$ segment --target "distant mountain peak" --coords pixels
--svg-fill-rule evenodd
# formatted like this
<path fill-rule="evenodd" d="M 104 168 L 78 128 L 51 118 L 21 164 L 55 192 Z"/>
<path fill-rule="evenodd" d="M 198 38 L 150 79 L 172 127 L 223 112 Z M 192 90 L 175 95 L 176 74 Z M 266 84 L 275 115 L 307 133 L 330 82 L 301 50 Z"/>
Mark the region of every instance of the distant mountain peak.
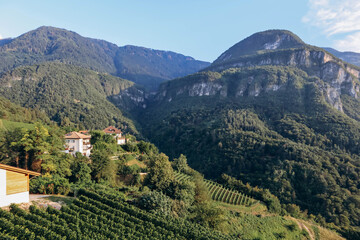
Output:
<path fill-rule="evenodd" d="M 239 42 L 223 53 L 219 58 L 214 61 L 214 65 L 220 63 L 235 59 L 239 57 L 249 55 L 253 55 L 265 51 L 269 51 L 281 49 L 298 48 L 306 45 L 298 36 L 291 32 L 287 30 L 266 30 L 268 31 L 259 32 L 252 35 Z"/>
<path fill-rule="evenodd" d="M 332 48 L 325 47 L 322 49 L 324 49 L 330 53 L 344 61 L 345 61 L 352 64 L 360 67 L 360 53 L 348 51 L 341 52 L 341 51 L 336 50 Z"/>
<path fill-rule="evenodd" d="M 128 45 L 129 46 L 120 47 L 104 40 L 94 39 L 81 36 L 75 32 L 60 28 L 46 26 L 42 26 L 13 39 L 5 40 L 0 40 L 0 73 L 8 71 L 16 67 L 36 64 L 44 62 L 55 61 L 83 67 L 100 72 L 104 72 L 131 80 L 148 88 L 148 89 L 155 90 L 161 82 L 193 73 L 209 66 L 210 63 L 196 60 L 190 57 L 178 53 Z"/>

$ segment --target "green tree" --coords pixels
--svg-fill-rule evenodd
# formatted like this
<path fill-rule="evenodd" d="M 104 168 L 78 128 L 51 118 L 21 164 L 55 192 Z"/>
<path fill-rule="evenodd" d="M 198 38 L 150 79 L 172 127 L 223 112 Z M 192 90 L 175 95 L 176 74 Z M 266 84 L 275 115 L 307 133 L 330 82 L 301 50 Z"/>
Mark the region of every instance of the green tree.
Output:
<path fill-rule="evenodd" d="M 187 159 L 185 155 L 182 154 L 178 157 L 180 158 L 175 158 L 173 162 L 173 165 L 174 169 L 180 172 L 186 173 L 186 172 L 188 169 L 189 168 L 187 163 Z"/>
<path fill-rule="evenodd" d="M 205 203 L 200 203 L 195 205 L 192 211 L 192 215 L 190 218 L 192 221 L 207 227 L 216 228 L 214 229 L 222 230 L 223 225 L 225 222 L 225 212 L 214 204 L 215 203 L 209 202 L 203 202 Z"/>
<path fill-rule="evenodd" d="M 149 143 L 151 142 L 140 141 L 137 145 L 138 148 L 140 153 L 147 154 L 147 155 L 156 154 L 158 153 L 158 151 L 157 147 L 153 144 Z"/>
<path fill-rule="evenodd" d="M 6 131 L 2 131 L 0 135 L 1 135 L 0 150 L 0 162 L 7 164 L 14 165 L 17 167 L 20 167 L 20 159 L 22 152 L 22 146 L 19 144 L 13 144 L 13 142 L 19 142 L 23 135 L 24 134 L 22 129 L 20 128 L 15 128 L 14 130 Z"/>
<path fill-rule="evenodd" d="M 72 164 L 71 167 L 72 174 L 70 179 L 72 182 L 79 183 L 87 183 L 91 182 L 91 173 L 92 171 L 89 165 L 89 159 L 78 152 L 76 155 Z"/>
<path fill-rule="evenodd" d="M 116 141 L 113 135 L 107 134 L 102 131 L 96 130 L 90 132 L 91 136 L 91 140 L 90 140 L 92 145 L 94 145 L 98 143 L 99 142 L 104 142 L 108 144 L 116 144 Z"/>
<path fill-rule="evenodd" d="M 208 202 L 210 201 L 210 197 L 208 192 L 208 188 L 207 188 L 203 177 L 198 173 L 194 176 L 195 188 L 195 194 L 194 198 L 196 202 L 197 203 L 199 204 Z"/>
<path fill-rule="evenodd" d="M 149 165 L 148 163 L 149 172 L 148 172 L 146 180 L 150 187 L 161 191 L 167 189 L 174 180 L 175 179 L 173 170 L 167 156 L 165 154 L 161 153 L 161 154 L 150 156 Z"/>
<path fill-rule="evenodd" d="M 29 166 L 32 170 L 40 172 L 41 170 L 41 164 L 43 160 L 43 155 L 48 153 L 49 144 L 46 139 L 49 137 L 49 133 L 46 127 L 45 127 L 39 123 L 37 123 L 34 130 L 23 129 L 21 130 L 22 134 L 22 138 L 19 140 L 11 143 L 11 147 L 20 148 L 24 151 L 24 164 L 25 169 L 29 169 Z"/>
<path fill-rule="evenodd" d="M 169 197 L 164 194 L 160 192 L 154 191 L 151 192 L 142 196 L 139 201 L 139 206 L 144 209 L 151 211 L 149 212 L 159 213 L 163 215 L 170 215 L 172 207 L 172 201 Z"/>
<path fill-rule="evenodd" d="M 49 177 L 57 175 L 61 177 L 67 177 L 71 176 L 71 171 L 70 167 L 72 162 L 73 162 L 74 157 L 72 155 L 62 152 L 57 152 L 47 156 L 44 160 L 41 165 L 43 175 Z"/>
<path fill-rule="evenodd" d="M 97 181 L 101 180 L 99 179 L 103 179 L 109 181 L 110 181 L 114 180 L 115 176 L 117 170 L 110 158 L 108 152 L 101 150 L 96 150 L 92 152 L 91 157 L 91 161 L 92 177 Z"/>

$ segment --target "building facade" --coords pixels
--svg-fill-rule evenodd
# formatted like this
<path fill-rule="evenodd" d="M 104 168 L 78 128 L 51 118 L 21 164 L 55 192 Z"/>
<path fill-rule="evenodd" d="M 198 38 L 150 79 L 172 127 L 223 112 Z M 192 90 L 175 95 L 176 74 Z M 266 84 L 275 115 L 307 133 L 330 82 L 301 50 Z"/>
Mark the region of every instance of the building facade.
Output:
<path fill-rule="evenodd" d="M 0 164 L 0 207 L 8 206 L 13 203 L 29 203 L 29 175 L 38 176 L 42 174 L 35 172 L 2 164 Z"/>
<path fill-rule="evenodd" d="M 116 143 L 119 145 L 125 144 L 126 142 L 126 138 L 122 136 L 122 132 L 121 130 L 114 127 L 114 126 L 110 126 L 108 127 L 103 130 L 106 134 L 109 134 L 113 135 L 116 140 Z"/>
<path fill-rule="evenodd" d="M 79 152 L 83 155 L 89 157 L 91 153 L 92 146 L 90 142 L 91 136 L 92 135 L 87 135 L 77 132 L 71 132 L 64 135 L 66 145 L 65 146 L 65 152 L 74 155 L 78 152 Z"/>

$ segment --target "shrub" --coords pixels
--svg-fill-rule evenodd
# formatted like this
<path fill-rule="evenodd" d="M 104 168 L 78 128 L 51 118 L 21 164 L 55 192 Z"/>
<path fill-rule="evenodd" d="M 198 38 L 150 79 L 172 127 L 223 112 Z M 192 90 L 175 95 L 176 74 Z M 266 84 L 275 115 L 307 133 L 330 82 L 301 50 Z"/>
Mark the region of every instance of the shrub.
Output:
<path fill-rule="evenodd" d="M 70 184 L 68 180 L 68 179 L 61 177 L 57 175 L 55 175 L 51 177 L 43 177 L 41 176 L 34 179 L 31 179 L 30 184 L 30 191 L 31 193 L 50 194 L 56 194 L 67 195 L 70 191 Z"/>
<path fill-rule="evenodd" d="M 142 196 L 139 201 L 138 205 L 142 208 L 151 212 L 166 215 L 170 215 L 172 207 L 172 201 L 169 197 L 164 194 L 160 192 L 154 191 L 151 192 Z"/>

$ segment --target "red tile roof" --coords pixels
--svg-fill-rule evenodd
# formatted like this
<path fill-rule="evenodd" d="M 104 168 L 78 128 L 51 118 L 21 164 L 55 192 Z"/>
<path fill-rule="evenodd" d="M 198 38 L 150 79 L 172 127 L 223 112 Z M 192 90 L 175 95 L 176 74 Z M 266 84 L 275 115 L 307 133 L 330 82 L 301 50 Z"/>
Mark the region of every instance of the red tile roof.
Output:
<path fill-rule="evenodd" d="M 79 131 L 79 133 L 87 135 L 89 135 L 89 130 L 83 130 Z"/>
<path fill-rule="evenodd" d="M 66 134 L 65 134 L 64 138 L 67 139 L 90 139 L 91 137 L 90 135 L 86 135 L 78 132 L 71 132 Z"/>
<path fill-rule="evenodd" d="M 122 133 L 122 131 L 118 129 L 113 126 L 108 126 L 110 127 L 105 128 L 103 131 L 108 134 L 118 134 Z"/>

